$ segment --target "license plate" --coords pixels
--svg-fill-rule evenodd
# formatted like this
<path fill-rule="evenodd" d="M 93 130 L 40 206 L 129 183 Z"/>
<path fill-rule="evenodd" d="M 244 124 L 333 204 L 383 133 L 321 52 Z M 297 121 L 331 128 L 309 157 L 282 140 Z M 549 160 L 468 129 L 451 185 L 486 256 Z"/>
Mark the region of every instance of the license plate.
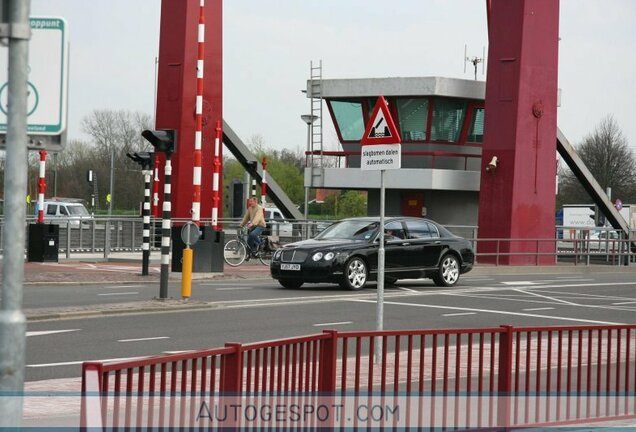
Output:
<path fill-rule="evenodd" d="M 299 271 L 301 268 L 300 264 L 287 264 L 283 263 L 282 265 L 281 263 L 281 270 L 286 270 Z"/>

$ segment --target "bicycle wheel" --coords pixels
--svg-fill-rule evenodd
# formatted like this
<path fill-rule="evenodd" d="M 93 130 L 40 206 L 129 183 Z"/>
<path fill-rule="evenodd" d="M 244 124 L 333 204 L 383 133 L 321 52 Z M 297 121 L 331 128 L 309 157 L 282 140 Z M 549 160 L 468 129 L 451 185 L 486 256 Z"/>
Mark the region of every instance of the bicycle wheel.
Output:
<path fill-rule="evenodd" d="M 269 266 L 270 265 L 273 254 L 273 252 L 269 250 L 262 250 L 258 253 L 258 257 L 261 263 L 261 264 Z"/>
<path fill-rule="evenodd" d="M 244 243 L 235 239 L 227 241 L 224 247 L 224 259 L 227 264 L 234 267 L 238 266 L 244 262 L 247 255 L 246 247 Z"/>

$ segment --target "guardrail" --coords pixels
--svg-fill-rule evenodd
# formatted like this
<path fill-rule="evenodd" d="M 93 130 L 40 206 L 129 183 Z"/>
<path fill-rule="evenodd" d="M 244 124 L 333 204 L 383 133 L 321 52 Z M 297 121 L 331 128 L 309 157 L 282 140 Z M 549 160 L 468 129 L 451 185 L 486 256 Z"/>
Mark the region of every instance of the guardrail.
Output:
<path fill-rule="evenodd" d="M 125 427 L 318 427 L 385 427 L 470 428 L 535 427 L 604 421 L 636 417 L 634 394 L 636 390 L 636 325 L 614 326 L 518 327 L 352 332 L 325 331 L 321 334 L 244 345 L 233 343 L 221 348 L 107 364 L 90 362 L 82 365 L 82 426 L 110 428 Z M 342 415 L 335 417 L 333 410 L 319 415 L 321 406 L 338 407 Z M 374 358 L 375 347 L 380 342 L 381 358 Z"/>
<path fill-rule="evenodd" d="M 625 265 L 636 261 L 636 249 L 634 245 L 635 232 L 630 233 L 630 239 L 626 239 L 617 231 L 607 228 L 555 227 L 555 238 L 545 239 L 535 239 L 477 238 L 478 228 L 474 226 L 460 225 L 447 225 L 448 229 L 455 234 L 470 240 L 476 252 L 476 263 L 485 262 L 500 265 L 506 257 L 523 256 L 527 258 L 527 265 L 539 264 L 540 258 L 553 257 L 555 264 L 589 265 L 594 264 Z M 80 225 L 76 219 L 59 219 L 54 222 L 60 226 L 59 235 L 59 254 L 68 259 L 74 254 L 87 253 L 102 253 L 141 252 L 143 239 L 143 220 L 139 217 L 125 217 L 117 218 L 96 217 L 82 220 Z M 313 220 L 306 221 L 288 220 L 283 221 L 269 221 L 269 234 L 278 236 L 282 244 L 289 243 L 313 237 L 333 221 Z M 161 243 L 161 219 L 152 219 L 150 228 L 151 250 L 159 251 Z M 236 228 L 241 219 L 220 219 L 227 241 L 236 235 Z M 185 219 L 172 219 L 173 226 L 178 226 L 190 221 Z M 0 218 L 0 248 L 3 244 L 2 240 L 4 227 L 3 220 Z M 107 225 L 110 232 L 110 243 L 106 245 Z M 200 223 L 210 225 L 212 221 L 203 219 Z M 517 245 L 513 252 L 509 252 L 511 244 Z M 35 222 L 34 218 L 29 218 L 25 224 Z"/>

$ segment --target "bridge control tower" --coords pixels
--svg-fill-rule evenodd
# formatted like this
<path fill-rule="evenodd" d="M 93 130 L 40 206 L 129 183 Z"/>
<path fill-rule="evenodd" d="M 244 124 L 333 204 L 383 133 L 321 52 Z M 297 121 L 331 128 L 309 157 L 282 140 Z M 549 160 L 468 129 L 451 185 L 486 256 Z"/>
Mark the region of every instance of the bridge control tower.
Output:
<path fill-rule="evenodd" d="M 316 148 L 310 150 L 312 157 L 306 157 L 308 166 L 305 172 L 305 186 L 315 188 L 365 190 L 368 194 L 368 214 L 379 214 L 379 202 L 380 172 L 360 171 L 360 140 L 377 99 L 381 94 L 387 100 L 391 114 L 401 135 L 402 145 L 402 169 L 385 172 L 386 189 L 386 213 L 393 215 L 426 216 L 447 225 L 477 225 L 482 147 L 484 130 L 484 108 L 485 82 L 438 77 L 415 77 L 410 78 L 346 79 L 322 79 L 321 95 L 326 104 L 328 113 L 335 128 L 341 147 L 340 151 L 326 151 Z M 331 159 L 331 164 L 320 163 L 312 167 L 308 164 L 322 159 Z M 312 82 L 307 82 L 307 97 L 312 97 Z"/>

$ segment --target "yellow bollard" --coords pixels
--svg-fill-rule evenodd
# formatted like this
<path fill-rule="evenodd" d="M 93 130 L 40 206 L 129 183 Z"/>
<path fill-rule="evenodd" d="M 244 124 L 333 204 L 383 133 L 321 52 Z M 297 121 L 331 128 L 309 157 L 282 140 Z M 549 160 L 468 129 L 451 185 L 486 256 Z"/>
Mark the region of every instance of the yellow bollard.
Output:
<path fill-rule="evenodd" d="M 187 246 L 183 251 L 182 260 L 182 287 L 181 291 L 182 295 L 182 299 L 186 300 L 191 297 L 192 276 L 193 256 L 193 250 Z"/>

